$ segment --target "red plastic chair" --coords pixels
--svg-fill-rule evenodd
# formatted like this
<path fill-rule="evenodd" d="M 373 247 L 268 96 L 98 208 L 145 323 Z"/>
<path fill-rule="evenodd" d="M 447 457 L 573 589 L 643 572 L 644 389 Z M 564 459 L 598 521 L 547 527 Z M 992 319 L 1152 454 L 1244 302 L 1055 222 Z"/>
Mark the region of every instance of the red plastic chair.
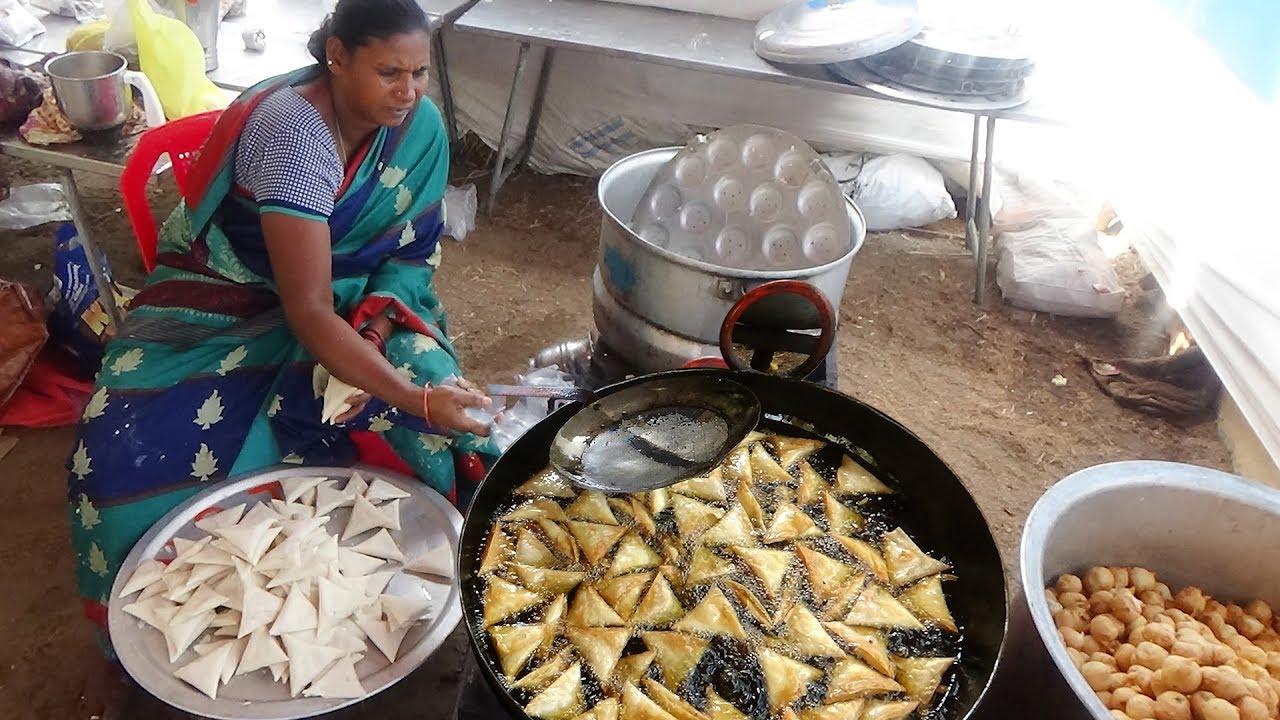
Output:
<path fill-rule="evenodd" d="M 120 186 L 124 209 L 132 226 L 145 269 L 149 272 L 154 268 L 158 237 L 157 226 L 147 199 L 147 185 L 161 156 L 169 155 L 175 180 L 180 191 L 185 195 L 187 171 L 194 156 L 205 143 L 222 111 L 218 110 L 185 117 L 145 131 L 141 136 L 121 175 Z"/>

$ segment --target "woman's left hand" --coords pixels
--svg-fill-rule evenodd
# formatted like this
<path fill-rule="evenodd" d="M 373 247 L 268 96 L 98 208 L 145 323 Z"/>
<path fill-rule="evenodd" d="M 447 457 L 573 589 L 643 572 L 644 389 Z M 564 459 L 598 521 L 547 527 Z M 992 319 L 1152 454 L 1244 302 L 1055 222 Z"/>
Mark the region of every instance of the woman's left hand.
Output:
<path fill-rule="evenodd" d="M 334 418 L 334 423 L 340 425 L 345 423 L 359 416 L 373 397 L 367 393 L 361 393 L 354 396 L 347 401 L 351 409 Z"/>

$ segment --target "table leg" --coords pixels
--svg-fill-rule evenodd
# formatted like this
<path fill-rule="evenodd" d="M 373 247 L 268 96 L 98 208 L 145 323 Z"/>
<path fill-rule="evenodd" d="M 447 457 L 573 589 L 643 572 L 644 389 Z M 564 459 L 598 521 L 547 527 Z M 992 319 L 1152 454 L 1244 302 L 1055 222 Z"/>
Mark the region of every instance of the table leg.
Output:
<path fill-rule="evenodd" d="M 449 143 L 451 147 L 458 139 L 456 112 L 449 81 L 443 36 L 444 28 L 440 27 L 432 35 L 434 57 L 438 84 L 439 84 Z"/>
<path fill-rule="evenodd" d="M 89 230 L 89 223 L 82 206 L 80 193 L 72 169 L 62 169 L 63 181 L 66 198 L 78 237 L 84 248 L 89 268 L 99 293 L 100 300 L 116 332 L 120 332 L 122 318 L 104 268 L 105 264 L 105 254 L 101 251 Z"/>
<path fill-rule="evenodd" d="M 522 146 L 512 158 L 508 167 L 507 149 L 510 143 L 515 116 L 516 99 L 527 67 L 529 43 L 521 43 L 507 108 L 496 154 L 495 164 L 486 205 L 485 213 L 493 213 L 498 192 L 501 187 L 528 158 L 531 153 L 545 101 L 545 97 L 554 51 L 548 47 L 545 51 Z"/>
<path fill-rule="evenodd" d="M 981 127 L 982 115 L 975 114 L 973 118 L 973 131 L 972 138 L 966 210 L 965 239 L 968 250 L 976 257 L 978 253 L 978 242 L 976 226 L 976 217 L 978 195 L 979 159 L 981 136 Z"/>
<path fill-rule="evenodd" d="M 977 226 L 978 232 L 977 273 L 974 303 L 981 305 L 984 300 L 987 276 L 988 258 L 990 252 L 992 219 L 990 209 L 990 196 L 992 191 L 993 153 L 996 117 L 986 117 L 986 128 L 985 157 L 983 165 L 983 174 L 982 193 L 977 206 L 978 220 Z"/>
<path fill-rule="evenodd" d="M 521 43 L 519 50 L 508 102 L 503 124 L 498 143 L 494 168 L 490 183 L 490 189 L 485 209 L 486 213 L 492 213 L 496 202 L 496 197 L 503 180 L 503 171 L 506 160 L 506 151 L 515 111 L 516 98 L 526 67 L 528 52 L 531 46 L 527 43 Z"/>

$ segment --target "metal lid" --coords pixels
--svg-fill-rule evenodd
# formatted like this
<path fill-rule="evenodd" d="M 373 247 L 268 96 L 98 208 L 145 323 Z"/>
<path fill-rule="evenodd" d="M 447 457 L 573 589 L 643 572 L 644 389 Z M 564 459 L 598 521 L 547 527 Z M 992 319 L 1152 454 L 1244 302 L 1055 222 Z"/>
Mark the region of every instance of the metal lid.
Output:
<path fill-rule="evenodd" d="M 757 24 L 754 51 L 765 60 L 793 64 L 828 64 L 861 58 L 893 48 L 912 38 L 922 29 L 923 23 L 915 0 L 795 0 L 770 13 Z"/>

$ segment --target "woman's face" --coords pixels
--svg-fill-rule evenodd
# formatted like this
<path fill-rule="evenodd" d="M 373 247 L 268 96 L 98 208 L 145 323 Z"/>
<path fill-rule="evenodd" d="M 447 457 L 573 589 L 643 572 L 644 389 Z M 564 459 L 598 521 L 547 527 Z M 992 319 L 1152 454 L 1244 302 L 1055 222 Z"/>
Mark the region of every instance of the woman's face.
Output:
<path fill-rule="evenodd" d="M 384 39 L 371 38 L 363 45 L 349 51 L 336 37 L 329 40 L 328 57 L 334 62 L 329 67 L 333 80 L 334 91 L 345 106 L 373 125 L 394 127 L 400 125 L 415 107 L 427 89 L 430 54 L 430 39 L 425 30 L 394 34 Z"/>

